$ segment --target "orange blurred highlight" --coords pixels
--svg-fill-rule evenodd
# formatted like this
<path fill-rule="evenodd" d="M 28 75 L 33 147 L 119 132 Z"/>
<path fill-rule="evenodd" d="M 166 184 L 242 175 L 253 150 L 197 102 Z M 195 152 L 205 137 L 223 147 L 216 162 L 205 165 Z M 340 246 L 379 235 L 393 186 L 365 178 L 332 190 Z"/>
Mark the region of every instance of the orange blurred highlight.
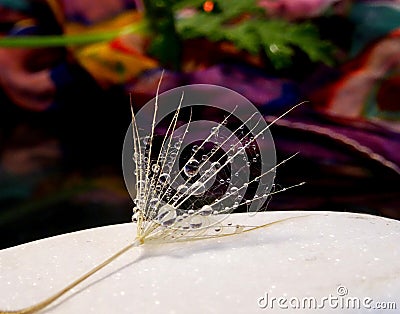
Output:
<path fill-rule="evenodd" d="M 206 12 L 211 12 L 214 8 L 214 2 L 212 1 L 206 1 L 203 5 L 203 10 Z"/>

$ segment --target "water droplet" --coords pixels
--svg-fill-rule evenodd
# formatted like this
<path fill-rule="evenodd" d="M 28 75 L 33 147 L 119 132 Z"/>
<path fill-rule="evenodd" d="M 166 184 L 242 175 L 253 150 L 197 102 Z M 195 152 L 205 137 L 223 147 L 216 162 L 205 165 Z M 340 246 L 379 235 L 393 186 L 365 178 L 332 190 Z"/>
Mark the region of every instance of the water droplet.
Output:
<path fill-rule="evenodd" d="M 192 158 L 187 162 L 187 163 L 184 168 L 184 172 L 188 177 L 192 177 L 192 176 L 196 175 L 199 167 L 199 163 L 196 159 Z"/>
<path fill-rule="evenodd" d="M 221 164 L 218 162 L 213 162 L 211 165 L 211 167 L 216 169 L 220 168 Z"/>
<path fill-rule="evenodd" d="M 150 207 L 155 208 L 159 202 L 159 199 L 157 198 L 152 198 L 149 203 Z"/>
<path fill-rule="evenodd" d="M 197 216 L 193 216 L 191 220 L 189 226 L 190 224 L 190 228 L 195 229 L 197 229 L 201 227 L 202 225 L 202 221 L 201 217 Z"/>
<path fill-rule="evenodd" d="M 192 147 L 192 151 L 195 152 L 197 152 L 198 146 L 199 145 L 193 145 Z"/>
<path fill-rule="evenodd" d="M 161 222 L 161 225 L 165 227 L 169 227 L 175 224 L 176 219 L 172 218 Z"/>
<path fill-rule="evenodd" d="M 159 177 L 159 180 L 160 182 L 165 184 L 169 182 L 170 180 L 170 175 L 166 173 L 162 173 Z"/>
<path fill-rule="evenodd" d="M 239 189 L 235 186 L 233 186 L 233 188 L 232 186 L 230 190 L 231 192 L 233 194 L 237 193 Z"/>
<path fill-rule="evenodd" d="M 169 226 L 173 224 L 175 222 L 177 215 L 176 211 L 174 207 L 168 204 L 166 204 L 161 207 L 158 212 L 157 219 L 163 226 Z"/>
<path fill-rule="evenodd" d="M 177 192 L 180 193 L 184 194 L 188 191 L 188 187 L 185 185 L 179 185 L 177 189 Z"/>
<path fill-rule="evenodd" d="M 136 198 L 134 201 L 135 205 L 139 208 L 143 208 L 145 206 L 144 201 L 144 197 L 140 198 Z"/>
<path fill-rule="evenodd" d="M 198 181 L 191 185 L 189 192 L 191 195 L 195 195 L 195 196 L 199 195 L 204 194 L 206 190 L 205 185 L 201 182 Z"/>
<path fill-rule="evenodd" d="M 143 139 L 143 143 L 146 144 L 149 142 L 150 136 L 145 136 Z"/>
<path fill-rule="evenodd" d="M 179 227 L 182 229 L 185 229 L 186 230 L 190 228 L 188 221 L 184 220 L 183 219 L 180 223 Z"/>
<path fill-rule="evenodd" d="M 209 205 L 204 205 L 200 210 L 200 214 L 203 216 L 208 216 L 212 214 L 213 210 L 211 206 Z"/>
<path fill-rule="evenodd" d="M 137 222 L 140 211 L 141 210 L 137 207 L 134 207 L 133 210 L 133 214 L 131 220 L 132 218 L 132 222 L 136 223 Z"/>
<path fill-rule="evenodd" d="M 160 167 L 158 164 L 153 164 L 152 167 L 152 171 L 156 173 L 159 171 Z"/>

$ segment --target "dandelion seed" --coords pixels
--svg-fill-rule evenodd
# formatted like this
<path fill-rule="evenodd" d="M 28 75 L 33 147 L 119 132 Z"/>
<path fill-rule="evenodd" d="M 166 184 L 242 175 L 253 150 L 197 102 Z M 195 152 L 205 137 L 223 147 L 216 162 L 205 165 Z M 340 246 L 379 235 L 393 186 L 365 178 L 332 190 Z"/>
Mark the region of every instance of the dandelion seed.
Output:
<path fill-rule="evenodd" d="M 276 165 L 274 145 L 269 130 L 270 126 L 280 119 L 284 114 L 267 124 L 255 107 L 245 98 L 234 92 L 222 87 L 207 85 L 196 85 L 184 87 L 159 95 L 160 80 L 155 98 L 135 115 L 132 110 L 132 123 L 124 143 L 123 158 L 124 177 L 128 190 L 134 202 L 132 221 L 137 224 L 137 235 L 133 242 L 49 298 L 31 307 L 18 311 L 0 311 L 0 314 L 15 313 L 35 313 L 45 308 L 86 279 L 132 248 L 148 243 L 157 243 L 191 241 L 217 238 L 234 235 L 262 228 L 285 220 L 258 226 L 234 225 L 228 220 L 230 212 L 246 204 L 249 211 L 256 212 L 265 208 L 271 195 L 303 184 L 299 184 L 277 190 L 272 190 L 276 169 L 291 157 Z M 178 127 L 178 120 L 182 111 L 199 104 L 209 104 L 223 113 L 224 117 L 223 121 L 207 129 L 203 127 L 194 131 L 191 110 L 186 125 Z M 160 136 L 157 125 L 172 112 L 173 116 L 166 131 L 161 135 L 161 144 L 157 144 L 156 138 Z M 230 99 L 228 103 L 217 103 L 217 99 Z M 229 128 L 232 121 L 236 124 L 240 121 L 239 126 Z M 252 186 L 256 186 L 254 191 L 247 192 Z"/>
<path fill-rule="evenodd" d="M 263 209 L 268 203 L 270 196 L 281 191 L 272 189 L 276 168 L 294 156 L 276 165 L 274 145 L 268 127 L 283 116 L 267 124 L 256 108 L 240 95 L 221 87 L 205 85 L 194 85 L 175 89 L 161 95 L 157 94 L 155 99 L 147 104 L 137 115 L 133 115 L 132 129 L 129 133 L 134 137 L 127 137 L 125 143 L 133 143 L 130 147 L 134 150 L 133 155 L 137 157 L 132 169 L 124 165 L 124 175 L 128 189 L 133 197 L 145 195 L 145 200 L 139 203 L 141 207 L 139 212 L 143 218 L 138 219 L 137 238 L 142 242 L 166 242 L 172 239 L 182 241 L 215 237 L 210 231 L 215 229 L 217 225 L 221 235 L 229 235 L 247 230 L 245 225 L 237 229 L 225 228 L 222 222 L 232 210 L 236 210 L 245 204 L 249 211 L 256 212 Z M 225 114 L 222 122 L 212 125 L 207 129 L 205 124 L 196 130 L 196 122 L 192 121 L 191 110 L 189 122 L 177 127 L 181 112 L 195 105 L 211 103 Z M 162 144 L 156 148 L 154 141 L 157 134 L 157 124 L 170 114 L 174 115 L 168 126 L 168 130 L 161 136 Z M 165 215 L 165 208 L 174 209 L 173 221 L 168 220 L 168 224 L 159 219 L 151 219 Z M 235 99 L 232 105 L 214 103 L 208 94 L 216 98 Z M 169 161 L 167 168 L 156 154 L 152 154 L 153 149 L 166 156 Z M 146 171 L 150 164 L 160 166 L 158 173 L 154 171 L 148 178 Z M 167 189 L 155 189 L 150 182 L 159 181 Z M 182 234 L 175 234 L 176 229 L 191 230 Z M 164 206 L 153 206 L 155 197 Z M 234 127 L 230 126 L 231 120 L 242 122 Z M 146 144 L 142 145 L 142 138 L 146 139 Z M 125 158 L 126 162 L 131 162 L 131 158 Z M 131 149 L 127 157 L 132 155 Z"/>

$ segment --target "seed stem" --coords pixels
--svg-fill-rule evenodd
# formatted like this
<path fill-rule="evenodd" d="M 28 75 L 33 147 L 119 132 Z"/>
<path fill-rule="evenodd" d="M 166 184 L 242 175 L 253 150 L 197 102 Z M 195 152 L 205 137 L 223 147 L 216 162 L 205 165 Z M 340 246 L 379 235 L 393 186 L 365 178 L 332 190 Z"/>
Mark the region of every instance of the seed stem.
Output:
<path fill-rule="evenodd" d="M 10 311 L 4 311 L 0 310 L 0 314 L 29 314 L 36 313 L 41 310 L 45 308 L 54 302 L 66 293 L 91 276 L 109 264 L 123 254 L 131 249 L 140 245 L 142 240 L 138 239 L 140 240 L 136 240 L 120 250 L 116 253 L 80 277 L 59 291 L 53 295 L 42 301 L 34 305 L 20 310 Z"/>

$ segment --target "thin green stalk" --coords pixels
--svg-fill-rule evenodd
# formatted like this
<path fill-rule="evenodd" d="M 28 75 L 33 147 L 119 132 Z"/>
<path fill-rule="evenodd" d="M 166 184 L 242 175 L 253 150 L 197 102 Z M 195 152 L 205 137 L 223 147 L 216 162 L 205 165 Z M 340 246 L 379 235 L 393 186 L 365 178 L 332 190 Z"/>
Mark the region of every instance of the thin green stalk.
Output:
<path fill-rule="evenodd" d="M 147 29 L 147 23 L 141 21 L 140 23 L 127 26 L 118 30 L 101 33 L 100 32 L 92 33 L 87 33 L 75 35 L 45 35 L 41 36 L 37 35 L 29 36 L 14 36 L 4 37 L 0 39 L 0 47 L 19 48 L 35 48 L 48 47 L 71 46 L 83 45 L 110 41 L 121 35 L 136 33 L 144 33 Z"/>

